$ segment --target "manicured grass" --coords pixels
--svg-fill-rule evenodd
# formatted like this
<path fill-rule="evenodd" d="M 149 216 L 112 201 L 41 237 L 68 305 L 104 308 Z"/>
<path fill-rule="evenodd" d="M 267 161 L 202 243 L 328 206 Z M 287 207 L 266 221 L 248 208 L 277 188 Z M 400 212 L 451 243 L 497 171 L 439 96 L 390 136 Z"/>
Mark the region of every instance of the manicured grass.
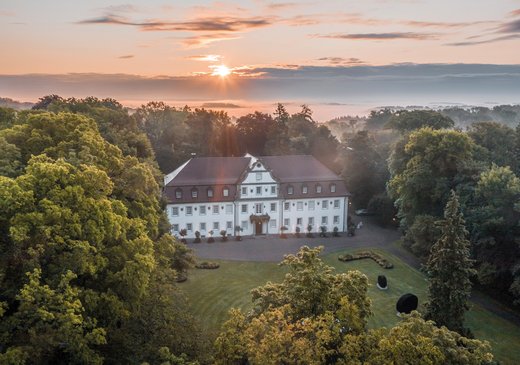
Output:
<path fill-rule="evenodd" d="M 198 317 L 209 334 L 214 335 L 227 317 L 228 310 L 233 307 L 246 311 L 252 308 L 250 290 L 269 281 L 276 282 L 283 280 L 284 270 L 275 263 L 226 261 L 212 260 L 220 263 L 221 267 L 216 270 L 190 270 L 188 281 L 179 285 L 186 293 L 191 302 L 194 314 Z M 354 252 L 359 250 L 348 250 L 324 256 L 323 260 L 339 272 L 350 270 L 358 270 L 367 275 L 371 284 L 369 295 L 372 301 L 373 316 L 369 317 L 369 328 L 392 327 L 401 320 L 396 316 L 395 303 L 402 294 L 413 293 L 419 297 L 419 308 L 420 312 L 427 295 L 427 282 L 425 276 L 396 257 L 378 249 L 370 249 L 386 257 L 394 265 L 394 269 L 384 269 L 370 259 L 358 260 L 345 263 L 337 260 L 339 254 Z M 506 364 L 520 364 L 520 328 L 478 306 L 474 305 L 468 314 L 466 324 L 473 332 L 477 338 L 488 340 L 491 344 L 496 358 Z M 389 289 L 384 292 L 376 287 L 377 276 L 382 274 L 387 277 Z"/>

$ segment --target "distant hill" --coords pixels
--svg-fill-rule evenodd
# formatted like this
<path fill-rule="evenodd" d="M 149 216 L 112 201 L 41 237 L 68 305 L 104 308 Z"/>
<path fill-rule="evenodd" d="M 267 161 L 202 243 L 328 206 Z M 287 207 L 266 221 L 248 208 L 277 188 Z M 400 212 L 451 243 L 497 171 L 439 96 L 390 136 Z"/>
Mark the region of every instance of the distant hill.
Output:
<path fill-rule="evenodd" d="M 32 108 L 32 106 L 35 104 L 31 102 L 22 102 L 18 101 L 8 98 L 0 97 L 0 107 L 5 107 L 12 108 L 18 110 L 24 110 Z"/>

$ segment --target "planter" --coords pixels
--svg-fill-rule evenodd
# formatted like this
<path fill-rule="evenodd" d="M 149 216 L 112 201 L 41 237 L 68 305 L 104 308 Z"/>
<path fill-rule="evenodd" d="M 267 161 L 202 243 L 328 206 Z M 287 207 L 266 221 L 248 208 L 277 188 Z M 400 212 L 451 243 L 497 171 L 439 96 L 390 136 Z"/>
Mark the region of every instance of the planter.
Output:
<path fill-rule="evenodd" d="M 211 262 L 202 262 L 195 265 L 195 268 L 200 269 L 217 269 L 221 266 L 217 263 Z"/>

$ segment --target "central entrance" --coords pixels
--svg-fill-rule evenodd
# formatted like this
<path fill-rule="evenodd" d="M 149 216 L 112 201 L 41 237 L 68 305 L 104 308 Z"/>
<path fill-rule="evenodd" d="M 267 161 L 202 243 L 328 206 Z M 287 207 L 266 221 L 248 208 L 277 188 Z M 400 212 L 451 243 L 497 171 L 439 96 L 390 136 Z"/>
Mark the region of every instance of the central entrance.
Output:
<path fill-rule="evenodd" d="M 262 227 L 263 225 L 261 221 L 256 221 L 255 224 L 255 235 L 259 235 L 263 234 L 262 229 Z"/>
<path fill-rule="evenodd" d="M 269 215 L 266 214 L 262 215 L 257 215 L 253 214 L 251 215 L 250 216 L 250 222 L 253 223 L 255 228 L 254 233 L 256 235 L 262 235 L 267 234 L 263 232 L 263 223 L 266 223 L 266 228 L 270 219 Z"/>

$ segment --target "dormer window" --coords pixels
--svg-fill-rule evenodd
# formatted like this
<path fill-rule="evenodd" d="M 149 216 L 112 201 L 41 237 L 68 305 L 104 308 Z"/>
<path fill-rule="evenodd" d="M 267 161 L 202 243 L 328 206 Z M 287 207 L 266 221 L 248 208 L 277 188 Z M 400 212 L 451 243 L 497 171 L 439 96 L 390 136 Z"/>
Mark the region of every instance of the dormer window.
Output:
<path fill-rule="evenodd" d="M 330 192 L 335 193 L 336 191 L 336 184 L 331 184 L 330 187 Z"/>
<path fill-rule="evenodd" d="M 288 195 L 292 195 L 294 193 L 294 189 L 293 186 L 289 185 L 287 188 L 287 191 Z"/>
<path fill-rule="evenodd" d="M 320 194 L 321 192 L 322 194 L 322 186 L 318 184 L 317 186 L 316 184 L 316 193 Z"/>
<path fill-rule="evenodd" d="M 302 194 L 307 194 L 308 192 L 308 188 L 305 184 L 303 187 L 302 185 Z"/>
<path fill-rule="evenodd" d="M 225 187 L 223 189 L 223 195 L 224 197 L 228 197 L 229 195 L 229 188 Z"/>
<path fill-rule="evenodd" d="M 195 188 L 194 187 L 191 191 L 191 194 L 192 198 L 197 198 L 198 196 L 198 190 Z"/>
<path fill-rule="evenodd" d="M 176 199 L 182 199 L 182 190 L 180 189 L 176 189 L 175 194 Z"/>
<path fill-rule="evenodd" d="M 261 181 L 262 179 L 262 174 L 261 172 L 257 172 L 256 175 L 256 179 L 257 181 Z"/>
<path fill-rule="evenodd" d="M 212 188 L 208 188 L 207 191 L 207 197 L 211 198 L 212 196 L 213 198 L 213 190 Z"/>

